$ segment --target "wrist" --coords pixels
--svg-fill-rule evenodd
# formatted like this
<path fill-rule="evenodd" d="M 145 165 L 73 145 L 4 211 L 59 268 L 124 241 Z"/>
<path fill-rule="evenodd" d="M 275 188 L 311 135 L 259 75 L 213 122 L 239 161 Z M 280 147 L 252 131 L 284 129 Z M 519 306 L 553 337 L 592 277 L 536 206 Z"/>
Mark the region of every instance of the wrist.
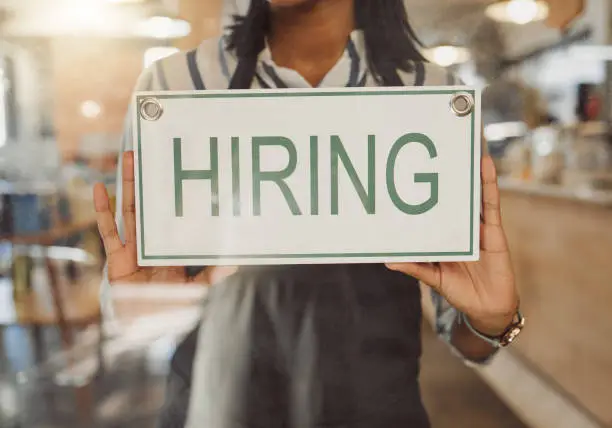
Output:
<path fill-rule="evenodd" d="M 461 312 L 459 322 L 463 322 L 471 332 L 485 342 L 496 348 L 503 348 L 509 346 L 521 332 L 525 325 L 525 319 L 518 309 L 509 323 L 506 317 L 498 317 L 491 318 L 484 322 L 476 320 L 474 326 L 468 317 Z M 503 325 L 505 327 L 498 327 Z"/>
<path fill-rule="evenodd" d="M 471 326 L 480 333 L 489 337 L 500 337 L 507 331 L 514 321 L 517 310 L 512 313 L 493 317 L 482 318 L 472 317 L 466 314 L 466 317 Z"/>

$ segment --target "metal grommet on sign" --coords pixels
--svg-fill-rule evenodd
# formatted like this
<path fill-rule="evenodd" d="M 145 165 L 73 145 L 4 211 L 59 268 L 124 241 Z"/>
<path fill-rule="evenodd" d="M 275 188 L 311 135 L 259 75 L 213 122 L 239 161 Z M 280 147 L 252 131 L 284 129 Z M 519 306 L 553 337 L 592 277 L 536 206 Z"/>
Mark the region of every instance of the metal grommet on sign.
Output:
<path fill-rule="evenodd" d="M 160 102 L 156 98 L 150 97 L 143 100 L 140 105 L 140 114 L 142 118 L 148 121 L 156 121 L 162 116 L 163 112 L 163 108 Z"/>
<path fill-rule="evenodd" d="M 474 100 L 471 94 L 464 92 L 460 92 L 453 95 L 450 105 L 452 110 L 456 116 L 461 117 L 467 116 L 473 112 L 474 106 Z"/>

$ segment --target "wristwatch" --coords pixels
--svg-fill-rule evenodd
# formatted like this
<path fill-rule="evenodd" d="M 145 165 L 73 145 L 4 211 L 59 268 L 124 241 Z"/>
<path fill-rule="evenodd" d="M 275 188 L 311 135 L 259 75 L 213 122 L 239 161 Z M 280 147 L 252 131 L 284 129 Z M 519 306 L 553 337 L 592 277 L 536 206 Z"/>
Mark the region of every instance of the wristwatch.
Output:
<path fill-rule="evenodd" d="M 497 337 L 492 337 L 484 334 L 475 329 L 471 324 L 465 314 L 460 313 L 460 321 L 466 324 L 466 325 L 472 333 L 484 341 L 496 348 L 503 348 L 508 346 L 513 342 L 523 329 L 525 324 L 525 320 L 520 311 L 517 311 L 512 323 L 504 332 L 503 334 Z"/>

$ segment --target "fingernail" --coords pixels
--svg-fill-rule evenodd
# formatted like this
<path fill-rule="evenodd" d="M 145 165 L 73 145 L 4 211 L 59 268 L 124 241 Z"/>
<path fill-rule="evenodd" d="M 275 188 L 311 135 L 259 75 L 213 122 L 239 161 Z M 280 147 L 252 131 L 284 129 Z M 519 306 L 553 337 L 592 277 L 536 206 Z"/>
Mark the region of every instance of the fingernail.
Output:
<path fill-rule="evenodd" d="M 124 162 L 129 165 L 133 162 L 133 157 L 132 152 L 125 152 L 124 155 Z"/>

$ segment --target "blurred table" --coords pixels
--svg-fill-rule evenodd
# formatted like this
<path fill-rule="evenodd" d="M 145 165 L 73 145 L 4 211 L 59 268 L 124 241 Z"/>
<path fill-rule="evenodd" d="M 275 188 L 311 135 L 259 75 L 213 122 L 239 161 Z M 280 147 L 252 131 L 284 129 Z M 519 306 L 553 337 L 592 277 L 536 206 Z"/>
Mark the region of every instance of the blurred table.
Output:
<path fill-rule="evenodd" d="M 53 323 L 60 326 L 63 338 L 68 346 L 73 342 L 67 324 L 77 320 L 89 311 L 95 313 L 91 308 L 91 304 L 85 304 L 83 290 L 76 291 L 78 287 L 62 287 L 57 267 L 47 255 L 50 246 L 59 241 L 65 240 L 87 231 L 93 230 L 96 226 L 96 221 L 94 217 L 74 222 L 66 222 L 60 223 L 48 230 L 25 234 L 0 236 L 0 241 L 7 242 L 13 245 L 29 247 L 39 247 L 43 249 L 43 256 L 49 281 L 48 283 L 53 301 L 53 308 L 42 308 L 37 302 L 39 301 L 34 294 L 21 296 L 19 302 L 3 299 L 2 305 L 10 305 L 12 301 L 15 306 L 13 312 L 7 307 L 4 307 L 9 311 L 0 313 L 0 324 L 11 324 L 23 322 L 30 324 L 46 324 Z M 16 314 L 12 319 L 10 315 L 5 314 Z M 99 312 L 95 317 L 100 317 Z"/>
<path fill-rule="evenodd" d="M 45 326 L 56 325 L 60 323 L 59 316 L 52 302 L 33 289 L 18 298 L 14 297 L 12 284 L 10 279 L 0 279 L 0 325 L 5 326 L 17 325 L 24 326 Z M 74 282 L 60 281 L 58 287 L 60 303 L 65 323 L 72 326 L 80 326 L 99 322 L 100 315 L 99 288 L 101 279 L 99 275 L 92 275 L 87 279 Z"/>
<path fill-rule="evenodd" d="M 38 362 L 48 357 L 42 327 L 57 326 L 61 337 L 61 346 L 65 350 L 74 346 L 74 329 L 91 325 L 97 327 L 98 334 L 97 343 L 101 348 L 103 340 L 102 321 L 99 294 L 101 260 L 99 256 L 77 248 L 53 246 L 57 242 L 66 243 L 75 237 L 89 231 L 95 234 L 96 220 L 92 217 L 81 220 L 57 222 L 55 226 L 47 230 L 0 237 L 0 241 L 11 245 L 11 275 L 0 280 L 0 327 L 4 334 L 4 329 L 13 326 L 26 327 L 32 334 L 34 360 Z M 13 278 L 13 267 L 16 253 L 29 262 L 22 264 L 21 276 Z M 97 237 L 94 251 L 99 253 L 101 247 Z M 100 353 L 99 366 L 102 367 L 102 357 Z"/>
<path fill-rule="evenodd" d="M 168 284 L 141 285 L 127 284 L 118 284 L 112 288 L 117 328 L 106 338 L 102 346 L 105 358 L 105 369 L 92 379 L 87 385 L 66 387 L 55 382 L 58 373 L 65 371 L 65 361 L 73 361 L 73 372 L 86 372 L 94 363 L 98 353 L 96 347 L 89 343 L 81 343 L 49 359 L 45 363 L 26 371 L 15 378 L 0 376 L 0 391 L 4 383 L 6 390 L 4 397 L 12 395 L 13 404 L 4 419 L 0 402 L 0 427 L 5 428 L 44 427 L 48 428 L 87 427 L 155 428 L 158 414 L 163 405 L 167 371 L 171 357 L 176 345 L 198 322 L 207 289 L 203 287 Z"/>
<path fill-rule="evenodd" d="M 96 227 L 97 223 L 95 217 L 85 219 L 56 226 L 48 230 L 38 232 L 29 234 L 9 235 L 4 235 L 0 236 L 1 241 L 9 242 L 15 245 L 30 245 L 49 246 L 60 240 L 69 238 L 80 233 L 83 233 Z"/>

